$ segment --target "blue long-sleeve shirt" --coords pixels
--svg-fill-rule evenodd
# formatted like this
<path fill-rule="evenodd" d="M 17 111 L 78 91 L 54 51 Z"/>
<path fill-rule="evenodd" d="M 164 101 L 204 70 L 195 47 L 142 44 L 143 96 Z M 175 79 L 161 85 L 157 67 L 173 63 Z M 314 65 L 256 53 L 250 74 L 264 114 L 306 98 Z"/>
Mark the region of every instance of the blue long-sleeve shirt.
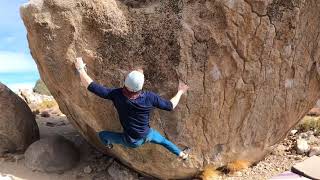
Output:
<path fill-rule="evenodd" d="M 169 111 L 173 110 L 173 106 L 171 102 L 162 98 L 158 95 L 152 92 L 146 91 L 142 91 L 139 96 L 135 99 L 130 99 L 125 96 L 122 91 L 122 88 L 107 88 L 95 82 L 91 82 L 87 89 L 91 92 L 102 98 L 112 100 L 113 103 L 118 113 L 121 124 L 124 130 L 124 134 L 126 135 L 126 139 L 132 142 L 139 139 L 144 138 L 149 132 L 150 128 L 149 124 L 150 116 L 150 112 L 155 108 Z"/>

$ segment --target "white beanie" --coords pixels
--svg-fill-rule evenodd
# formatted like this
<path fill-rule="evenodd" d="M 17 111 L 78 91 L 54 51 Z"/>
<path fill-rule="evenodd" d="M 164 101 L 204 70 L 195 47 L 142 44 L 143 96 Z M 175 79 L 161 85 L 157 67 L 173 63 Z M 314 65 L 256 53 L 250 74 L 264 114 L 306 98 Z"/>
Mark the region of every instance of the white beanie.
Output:
<path fill-rule="evenodd" d="M 144 74 L 141 72 L 137 71 L 133 71 L 131 72 L 127 75 L 127 76 L 125 80 L 125 86 L 129 91 L 133 92 L 137 92 L 141 90 L 142 90 L 142 89 L 144 82 Z"/>

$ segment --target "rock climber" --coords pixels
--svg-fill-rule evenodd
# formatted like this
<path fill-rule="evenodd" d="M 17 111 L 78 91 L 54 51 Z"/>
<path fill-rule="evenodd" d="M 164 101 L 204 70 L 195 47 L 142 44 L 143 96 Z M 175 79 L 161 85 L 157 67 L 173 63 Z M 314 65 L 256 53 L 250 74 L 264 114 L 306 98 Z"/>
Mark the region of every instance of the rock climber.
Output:
<path fill-rule="evenodd" d="M 112 148 L 114 144 L 120 144 L 126 147 L 136 148 L 148 142 L 162 145 L 171 152 L 184 160 L 188 159 L 190 148 L 187 147 L 182 150 L 173 143 L 164 137 L 156 130 L 149 127 L 150 113 L 154 108 L 157 108 L 168 111 L 172 111 L 177 105 L 181 97 L 190 87 L 180 81 L 177 94 L 169 101 L 152 92 L 142 90 L 144 83 L 144 75 L 142 69 L 135 70 L 129 73 L 126 77 L 123 88 L 108 88 L 101 85 L 91 79 L 86 72 L 85 65 L 81 57 L 76 59 L 75 66 L 80 76 L 81 82 L 89 91 L 102 98 L 107 99 L 112 101 L 117 111 L 123 129 L 123 133 L 112 132 L 108 131 L 102 131 L 97 133 L 99 138 L 107 148 Z"/>

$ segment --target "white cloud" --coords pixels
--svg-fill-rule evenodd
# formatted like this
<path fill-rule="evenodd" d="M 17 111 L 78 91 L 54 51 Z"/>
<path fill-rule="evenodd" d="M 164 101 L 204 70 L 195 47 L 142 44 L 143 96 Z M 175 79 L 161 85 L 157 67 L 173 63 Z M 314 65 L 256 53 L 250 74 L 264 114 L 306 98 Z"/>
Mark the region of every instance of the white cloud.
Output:
<path fill-rule="evenodd" d="M 32 89 L 34 87 L 35 83 L 31 83 L 31 82 L 29 83 L 17 83 L 7 84 L 6 86 L 12 90 L 12 91 L 17 92 L 20 90 L 18 89 Z"/>
<path fill-rule="evenodd" d="M 34 61 L 30 55 L 22 53 L 11 52 L 5 51 L 0 51 L 0 73 L 8 73 L 27 72 L 37 72 L 37 67 Z"/>
<path fill-rule="evenodd" d="M 13 43 L 16 39 L 16 37 L 12 36 L 7 36 L 9 37 L 5 37 L 4 40 L 5 42 L 11 44 L 9 43 Z"/>

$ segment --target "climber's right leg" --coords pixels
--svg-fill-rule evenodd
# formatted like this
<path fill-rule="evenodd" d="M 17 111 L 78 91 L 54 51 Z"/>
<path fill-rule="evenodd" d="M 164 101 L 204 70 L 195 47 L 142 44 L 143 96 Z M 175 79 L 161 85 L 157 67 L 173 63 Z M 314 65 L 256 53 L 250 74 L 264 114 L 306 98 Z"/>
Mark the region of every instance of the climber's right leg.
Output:
<path fill-rule="evenodd" d="M 120 144 L 124 146 L 126 146 L 126 144 L 125 142 L 123 133 L 119 133 L 107 131 L 102 131 L 98 133 L 98 136 L 100 140 L 101 140 L 104 145 L 106 145 L 107 148 L 111 148 L 114 146 L 111 144 Z"/>

